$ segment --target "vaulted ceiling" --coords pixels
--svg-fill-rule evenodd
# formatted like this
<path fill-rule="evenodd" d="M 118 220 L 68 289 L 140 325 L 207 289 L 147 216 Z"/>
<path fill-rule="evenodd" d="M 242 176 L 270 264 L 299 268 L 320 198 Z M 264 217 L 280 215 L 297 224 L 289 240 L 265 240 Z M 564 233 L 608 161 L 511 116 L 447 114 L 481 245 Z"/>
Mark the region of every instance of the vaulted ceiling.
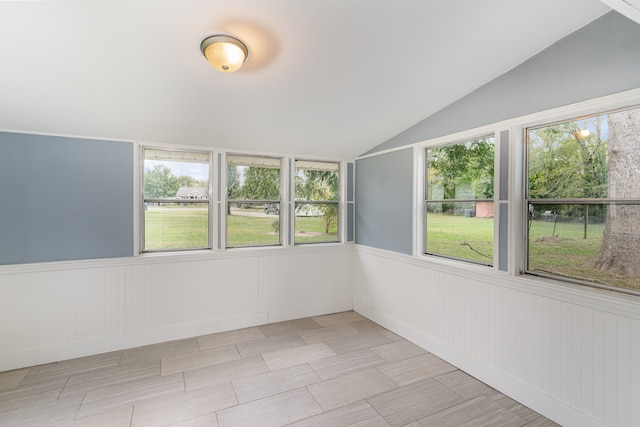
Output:
<path fill-rule="evenodd" d="M 220 148 L 232 150 L 302 154 L 336 158 L 352 158 L 372 148 L 498 76 L 610 10 L 599 0 L 201 0 L 161 1 L 115 0 L 0 1 L 0 130 L 8 130 Z M 219 33 L 233 34 L 248 44 L 251 53 L 244 67 L 234 74 L 223 74 L 210 67 L 198 49 L 205 36 Z"/>

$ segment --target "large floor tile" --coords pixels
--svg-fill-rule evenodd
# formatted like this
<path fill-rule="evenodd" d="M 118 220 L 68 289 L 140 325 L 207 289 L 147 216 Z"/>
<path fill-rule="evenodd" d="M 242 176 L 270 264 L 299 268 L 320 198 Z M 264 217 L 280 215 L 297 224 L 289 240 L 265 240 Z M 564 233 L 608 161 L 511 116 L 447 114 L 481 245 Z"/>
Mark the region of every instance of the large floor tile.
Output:
<path fill-rule="evenodd" d="M 330 411 L 326 412 L 289 425 L 288 427 L 383 427 L 389 427 L 389 425 L 366 401 L 361 401 Z"/>
<path fill-rule="evenodd" d="M 132 420 L 132 426 L 149 426 L 168 425 L 187 421 L 212 414 L 216 411 L 237 405 L 237 400 L 231 384 L 218 384 L 218 385 L 189 392 L 180 392 L 162 396 L 156 399 L 146 400 L 135 405 Z"/>
<path fill-rule="evenodd" d="M 380 367 L 381 371 L 399 385 L 403 386 L 452 371 L 457 369 L 431 353 L 428 353 L 391 363 Z"/>
<path fill-rule="evenodd" d="M 250 377 L 270 371 L 260 355 L 250 357 L 201 368 L 187 371 L 184 372 L 185 389 L 188 391 L 217 384 Z"/>
<path fill-rule="evenodd" d="M 159 377 L 160 373 L 160 367 L 159 363 L 155 366 L 143 367 L 146 365 L 135 365 L 136 369 L 131 369 L 131 366 L 122 368 L 119 367 L 97 371 L 94 371 L 71 376 L 65 385 L 59 397 L 64 398 L 76 395 L 83 395 L 88 392 L 101 389 L 118 384 L 129 383 L 136 380 L 143 380 L 147 378 Z"/>
<path fill-rule="evenodd" d="M 356 335 L 360 332 L 353 327 L 347 324 L 331 324 L 331 325 L 318 329 L 299 332 L 299 336 L 307 343 L 312 344 L 314 343 L 325 342 L 332 339 Z"/>
<path fill-rule="evenodd" d="M 15 426 L 43 426 L 59 424 L 64 424 L 72 422 L 82 402 L 82 396 L 69 399 L 58 399 L 40 402 L 29 406 L 21 406 L 7 412 L 0 412 L 0 425 Z"/>
<path fill-rule="evenodd" d="M 130 427 L 133 413 L 133 405 L 119 407 L 100 413 L 99 414 L 83 418 L 77 418 L 67 425 L 70 427 Z"/>
<path fill-rule="evenodd" d="M 371 350 L 387 361 L 390 362 L 395 362 L 427 353 L 427 351 L 416 345 L 406 340 L 402 340 L 398 341 L 394 341 L 390 343 L 372 347 Z"/>
<path fill-rule="evenodd" d="M 296 334 L 288 334 L 286 335 L 279 335 L 244 343 L 237 344 L 237 348 L 242 357 L 247 357 L 269 353 L 280 350 L 302 346 L 308 344 Z"/>
<path fill-rule="evenodd" d="M 473 399 L 451 407 L 425 418 L 419 420 L 419 424 L 424 427 L 519 427 L 525 424 L 524 420 L 485 396 L 480 396 Z"/>
<path fill-rule="evenodd" d="M 321 382 L 307 387 L 316 400 L 325 411 L 327 411 L 377 395 L 397 388 L 396 384 L 375 368 Z"/>
<path fill-rule="evenodd" d="M 219 425 L 221 427 L 277 427 L 292 423 L 312 416 L 321 413 L 322 409 L 318 405 L 306 388 L 302 388 L 222 410 L 217 412 Z"/>
<path fill-rule="evenodd" d="M 184 382 L 182 372 L 167 376 L 160 376 L 149 378 L 138 379 L 128 382 L 109 385 L 103 388 L 87 392 L 78 413 L 77 418 L 87 417 L 126 406 L 136 405 L 151 399 L 157 399 L 162 396 L 177 393 L 184 392 Z"/>
<path fill-rule="evenodd" d="M 369 329 L 353 335 L 335 338 L 326 341 L 326 344 L 338 354 L 342 354 L 365 349 L 392 342 L 392 340 L 373 329 Z"/>
<path fill-rule="evenodd" d="M 372 368 L 386 363 L 386 361 L 369 349 L 353 352 L 326 358 L 310 362 L 310 365 L 323 380 L 326 380 L 355 373 L 364 370 Z"/>
<path fill-rule="evenodd" d="M 58 378 L 66 378 L 72 375 L 92 371 L 117 367 L 121 358 L 122 352 L 113 352 L 103 354 L 74 359 L 43 365 L 36 366 L 30 369 L 29 373 L 24 377 L 20 384 L 25 385 L 33 383 L 38 383 Z"/>
<path fill-rule="evenodd" d="M 265 338 L 265 336 L 258 327 L 252 327 L 243 329 L 219 333 L 202 336 L 198 337 L 197 339 L 200 349 L 205 349 L 227 345 L 247 342 Z"/>
<path fill-rule="evenodd" d="M 264 325 L 259 327 L 265 336 L 273 336 L 290 334 L 305 331 L 321 328 L 321 326 L 311 318 L 305 318 L 303 319 L 299 319 L 275 323 Z"/>
<path fill-rule="evenodd" d="M 306 364 L 303 364 L 246 378 L 233 381 L 233 387 L 239 402 L 244 403 L 303 387 L 312 384 L 320 382 L 321 378 Z"/>
<path fill-rule="evenodd" d="M 9 411 L 19 408 L 27 407 L 54 400 L 57 400 L 69 378 L 56 378 L 48 381 L 43 381 L 39 383 L 23 384 L 11 389 L 5 390 L 0 392 L 0 414 L 5 411 Z"/>
<path fill-rule="evenodd" d="M 334 351 L 324 343 L 316 343 L 273 352 L 264 354 L 262 356 L 268 367 L 272 370 L 276 370 L 298 365 L 323 359 L 337 355 Z"/>
<path fill-rule="evenodd" d="M 161 375 L 170 375 L 176 373 L 218 364 L 234 360 L 240 359 L 241 357 L 235 345 L 227 345 L 225 346 L 217 347 L 210 349 L 193 352 L 181 355 L 170 356 L 162 359 L 161 366 Z"/>
<path fill-rule="evenodd" d="M 11 389 L 17 387 L 24 378 L 27 375 L 31 368 L 24 368 L 26 369 L 21 369 L 4 372 L 0 372 L 0 391 L 5 390 Z"/>
<path fill-rule="evenodd" d="M 324 327 L 336 324 L 342 324 L 350 322 L 354 322 L 362 320 L 369 320 L 355 311 L 345 311 L 347 312 L 342 312 L 319 316 L 311 317 L 316 322 L 321 326 Z"/>
<path fill-rule="evenodd" d="M 448 388 L 466 399 L 471 399 L 486 394 L 491 393 L 493 389 L 475 378 L 460 370 L 456 370 L 445 374 L 433 377 L 439 382 Z"/>
<path fill-rule="evenodd" d="M 531 422 L 535 420 L 539 417 L 538 413 L 497 391 L 493 391 L 487 395 L 490 398 L 499 405 L 509 410 L 523 419 L 527 423 Z"/>
<path fill-rule="evenodd" d="M 428 379 L 367 399 L 368 403 L 381 414 L 389 424 L 395 427 L 403 426 L 414 421 L 421 419 L 455 405 L 463 402 L 465 400 L 433 379 Z"/>
<path fill-rule="evenodd" d="M 124 350 L 118 367 L 123 367 L 131 365 L 140 365 L 142 362 L 146 364 L 155 362 L 160 363 L 162 358 L 195 352 L 199 350 L 198 343 L 196 338 L 188 338 L 190 339 L 177 340 Z"/>

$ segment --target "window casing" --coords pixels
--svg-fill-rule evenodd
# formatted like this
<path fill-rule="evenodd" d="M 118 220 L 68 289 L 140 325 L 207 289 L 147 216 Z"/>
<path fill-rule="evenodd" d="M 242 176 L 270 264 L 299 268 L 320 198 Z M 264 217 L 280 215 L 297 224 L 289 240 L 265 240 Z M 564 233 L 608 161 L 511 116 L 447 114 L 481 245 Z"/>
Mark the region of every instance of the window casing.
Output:
<path fill-rule="evenodd" d="M 295 160 L 295 204 L 294 208 L 295 214 L 295 227 L 294 244 L 301 244 L 336 242 L 340 241 L 339 237 L 340 223 L 340 164 L 336 162 L 331 162 L 307 160 Z"/>
<path fill-rule="evenodd" d="M 425 254 L 434 255 L 477 263 L 489 266 L 493 265 L 494 227 L 494 169 L 495 147 L 493 135 L 458 143 L 426 149 L 425 218 Z"/>
<path fill-rule="evenodd" d="M 211 190 L 210 181 L 211 169 L 210 152 L 184 151 L 147 148 L 142 148 L 142 199 L 140 252 L 170 251 L 204 249 L 211 249 L 210 219 L 211 215 L 210 194 Z"/>
<path fill-rule="evenodd" d="M 282 158 L 227 154 L 227 181 L 226 220 L 226 248 L 252 246 L 273 246 L 282 244 L 281 233 L 281 218 Z"/>
<path fill-rule="evenodd" d="M 525 224 L 524 271 L 528 274 L 561 279 L 601 287 L 615 287 L 640 292 L 640 167 L 640 108 L 632 108 L 529 128 L 525 132 L 526 149 L 525 200 L 523 220 Z"/>

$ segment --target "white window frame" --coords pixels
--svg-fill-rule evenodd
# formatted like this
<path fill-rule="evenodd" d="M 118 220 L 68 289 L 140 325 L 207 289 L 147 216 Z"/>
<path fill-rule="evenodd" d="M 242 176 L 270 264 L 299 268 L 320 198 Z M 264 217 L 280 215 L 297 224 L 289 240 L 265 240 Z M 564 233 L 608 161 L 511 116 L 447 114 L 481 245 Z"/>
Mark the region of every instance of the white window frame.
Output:
<path fill-rule="evenodd" d="M 213 207 L 213 201 L 215 196 L 214 189 L 214 177 L 215 177 L 213 160 L 214 154 L 212 151 L 189 147 L 185 147 L 149 145 L 144 144 L 138 146 L 138 178 L 134 183 L 137 187 L 138 200 L 136 204 L 138 212 L 138 221 L 133 221 L 138 230 L 136 234 L 138 239 L 135 245 L 137 254 L 169 253 L 174 252 L 201 251 L 208 251 L 214 248 L 214 244 L 216 233 L 214 226 L 215 213 Z M 144 166 L 146 150 L 154 150 L 178 153 L 195 153 L 207 155 L 209 168 L 208 187 L 209 198 L 206 200 L 193 200 L 181 201 L 177 199 L 170 199 L 162 198 L 158 199 L 145 197 L 144 190 L 144 180 L 145 170 Z M 145 247 L 145 203 L 150 202 L 164 201 L 168 203 L 187 203 L 206 204 L 208 212 L 208 222 L 207 245 L 206 247 L 160 249 L 148 250 Z"/>

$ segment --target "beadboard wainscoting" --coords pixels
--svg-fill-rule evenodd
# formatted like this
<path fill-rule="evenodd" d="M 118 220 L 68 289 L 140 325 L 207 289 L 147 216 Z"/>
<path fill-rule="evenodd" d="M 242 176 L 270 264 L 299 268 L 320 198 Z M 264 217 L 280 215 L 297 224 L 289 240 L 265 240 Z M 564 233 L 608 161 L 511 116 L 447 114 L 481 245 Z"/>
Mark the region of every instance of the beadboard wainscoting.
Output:
<path fill-rule="evenodd" d="M 170 254 L 103 260 L 32 264 L 0 267 L 0 371 L 7 370 L 183 338 L 352 309 L 353 245 L 309 245 L 305 247 L 227 251 L 223 253 Z"/>
<path fill-rule="evenodd" d="M 570 285 L 549 283 L 527 278 L 516 278 L 478 266 L 463 266 L 452 262 L 427 260 L 357 245 L 354 278 L 354 310 L 433 353 L 513 398 L 565 426 L 640 426 L 640 301 L 637 297 Z"/>

